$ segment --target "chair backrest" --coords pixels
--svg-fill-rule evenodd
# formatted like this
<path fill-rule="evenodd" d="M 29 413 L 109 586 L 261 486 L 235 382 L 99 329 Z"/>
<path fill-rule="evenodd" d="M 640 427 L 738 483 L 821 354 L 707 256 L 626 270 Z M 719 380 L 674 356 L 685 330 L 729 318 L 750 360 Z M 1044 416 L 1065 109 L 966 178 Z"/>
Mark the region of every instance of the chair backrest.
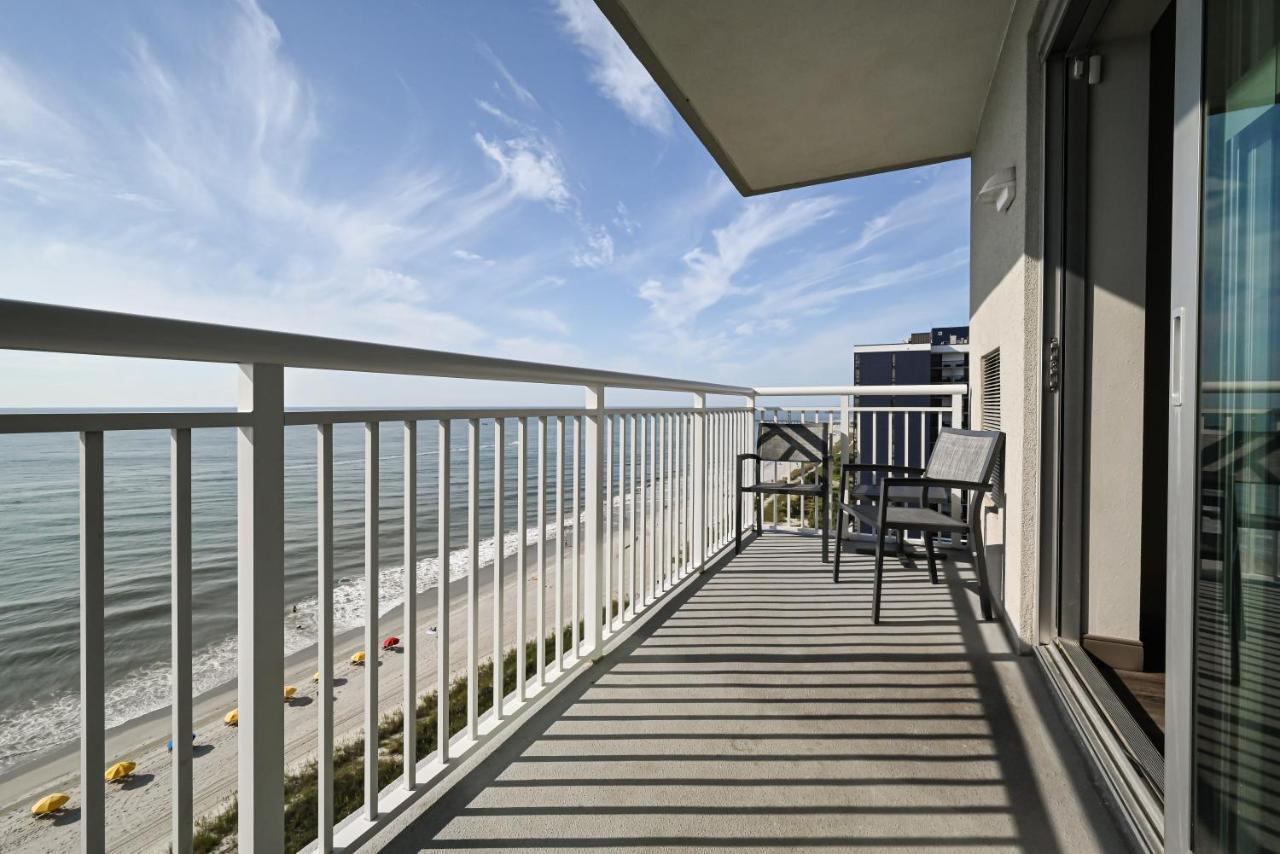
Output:
<path fill-rule="evenodd" d="M 830 426 L 824 422 L 815 424 L 760 422 L 756 446 L 756 452 L 764 461 L 826 463 L 829 456 L 828 431 Z"/>
<path fill-rule="evenodd" d="M 942 428 L 927 463 L 925 478 L 961 481 L 981 486 L 988 483 L 1004 442 L 1004 433 L 997 431 L 976 431 L 949 428 Z"/>

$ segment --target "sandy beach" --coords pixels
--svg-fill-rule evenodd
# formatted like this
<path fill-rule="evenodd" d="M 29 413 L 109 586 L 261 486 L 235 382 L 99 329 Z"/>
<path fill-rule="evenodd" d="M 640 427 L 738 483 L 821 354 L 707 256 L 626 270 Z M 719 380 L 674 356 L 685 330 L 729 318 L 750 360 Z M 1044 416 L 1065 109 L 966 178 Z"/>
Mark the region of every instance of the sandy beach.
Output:
<path fill-rule="evenodd" d="M 107 764 L 126 759 L 138 763 L 131 781 L 107 786 L 107 849 L 116 852 L 167 851 L 170 822 L 171 758 L 165 746 L 169 736 L 168 709 L 161 709 L 119 726 L 107 733 Z M 0 776 L 0 835 L 5 849 L 38 852 L 62 852 L 78 846 L 79 760 L 75 743 L 51 751 Z M 194 706 L 194 812 L 197 817 L 211 812 L 235 793 L 237 780 L 237 729 L 223 725 L 223 716 L 237 704 L 234 682 L 197 697 Z M 282 683 L 297 686 L 298 694 L 285 707 L 285 764 L 290 770 L 315 757 L 317 722 L 316 652 L 313 645 L 288 656 Z M 350 655 L 363 648 L 363 627 L 335 636 L 334 728 L 338 744 L 362 732 L 364 668 L 350 664 Z M 418 694 L 429 692 L 436 684 L 436 638 L 427 632 L 436 625 L 436 589 L 418 594 Z M 555 540 L 547 542 L 547 578 L 537 579 L 536 548 L 527 549 L 527 629 L 530 640 L 535 637 L 537 584 L 546 584 L 547 628 L 553 627 Z M 466 666 L 467 578 L 451 581 L 451 671 L 456 677 Z M 379 653 L 379 713 L 402 708 L 404 655 L 400 650 Z M 491 658 L 493 646 L 493 563 L 479 571 L 479 659 Z M 516 557 L 508 556 L 504 562 L 504 648 L 514 646 Z M 32 818 L 29 808 L 37 798 L 55 790 L 72 795 L 66 814 L 51 820 Z M 398 606 L 380 618 L 379 636 L 402 635 L 403 608 Z M 571 543 L 566 541 L 563 619 L 570 621 Z"/>

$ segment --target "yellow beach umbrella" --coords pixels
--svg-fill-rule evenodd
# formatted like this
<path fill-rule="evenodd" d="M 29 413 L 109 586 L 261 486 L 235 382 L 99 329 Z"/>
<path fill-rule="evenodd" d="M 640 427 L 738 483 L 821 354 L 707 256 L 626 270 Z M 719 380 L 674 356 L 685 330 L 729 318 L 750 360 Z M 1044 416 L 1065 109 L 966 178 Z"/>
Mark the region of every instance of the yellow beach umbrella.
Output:
<path fill-rule="evenodd" d="M 227 713 L 224 717 L 224 723 L 229 726 L 234 726 L 238 725 L 238 708 L 236 708 Z"/>
<path fill-rule="evenodd" d="M 320 672 L 318 671 L 314 674 L 313 678 L 313 682 L 317 682 L 318 683 L 320 679 Z"/>
<path fill-rule="evenodd" d="M 354 665 L 360 665 L 364 664 L 366 657 L 365 651 L 359 651 L 351 656 L 351 663 Z"/>
<path fill-rule="evenodd" d="M 32 814 L 36 816 L 48 815 L 58 811 L 70 800 L 70 795 L 58 792 L 50 794 L 42 798 L 32 805 L 31 810 Z"/>
<path fill-rule="evenodd" d="M 126 779 L 133 774 L 136 767 L 136 763 L 129 761 L 122 761 L 114 764 L 107 769 L 104 776 L 106 781 L 118 781 Z"/>
<path fill-rule="evenodd" d="M 290 685 L 286 685 L 283 690 L 283 697 L 285 702 L 289 701 L 294 697 L 297 692 L 297 687 Z"/>

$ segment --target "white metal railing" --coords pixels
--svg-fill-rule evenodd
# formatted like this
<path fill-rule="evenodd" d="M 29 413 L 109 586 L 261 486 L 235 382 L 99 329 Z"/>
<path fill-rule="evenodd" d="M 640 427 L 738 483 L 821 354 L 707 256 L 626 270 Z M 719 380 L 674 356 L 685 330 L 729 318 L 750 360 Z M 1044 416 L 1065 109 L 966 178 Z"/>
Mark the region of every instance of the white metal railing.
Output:
<path fill-rule="evenodd" d="M 171 849 L 190 851 L 193 818 L 191 726 L 192 430 L 236 429 L 238 770 L 238 849 L 245 852 L 280 850 L 283 836 L 285 731 L 280 689 L 284 671 L 284 438 L 286 429 L 311 429 L 315 436 L 318 621 L 315 649 L 321 686 L 334 683 L 334 425 L 362 424 L 364 437 L 364 646 L 372 666 L 379 636 L 379 450 L 385 425 L 402 433 L 404 617 L 403 775 L 386 787 L 379 785 L 379 667 L 363 668 L 364 803 L 353 815 L 337 816 L 334 801 L 334 704 L 331 690 L 317 691 L 318 850 L 350 850 L 359 846 L 543 692 L 604 652 L 605 644 L 734 541 L 735 458 L 753 447 L 756 417 L 839 420 L 841 462 L 872 447 L 872 461 L 901 462 L 897 433 L 918 424 L 921 461 L 930 446 L 928 424 L 961 423 L 964 386 L 753 388 L 473 356 L 0 300 L 0 349 L 239 364 L 237 412 L 0 413 L 0 433 L 76 432 L 80 438 L 80 828 L 84 852 L 107 850 L 104 786 L 104 433 L 131 430 L 167 430 L 170 434 L 172 744 Z M 581 386 L 583 407 L 535 408 L 406 408 L 291 410 L 284 406 L 284 373 L 293 368 L 352 371 Z M 436 588 L 436 751 L 416 756 L 418 640 L 418 441 L 423 425 L 437 435 L 436 543 L 442 566 Z M 455 428 L 466 430 L 465 472 L 468 561 L 464 592 L 450 578 Z M 480 613 L 481 484 L 492 485 L 493 575 L 491 614 Z M 690 407 L 607 407 L 608 388 L 691 393 Z M 852 395 L 948 395 L 948 407 L 880 407 L 851 405 Z M 466 719 L 456 735 L 450 717 L 450 682 L 459 672 L 467 677 Z M 505 601 L 503 541 L 512 527 L 516 535 L 515 603 Z M 836 397 L 836 405 L 755 409 L 757 397 Z M 465 602 L 465 662 L 454 661 L 450 609 Z M 478 674 L 484 657 L 493 660 L 492 697 L 481 703 Z M 481 431 L 491 431 L 496 442 L 491 471 L 481 471 Z M 538 573 L 533 626 L 527 624 L 529 568 Z M 516 647 L 514 685 L 503 684 L 502 659 Z M 710 395 L 743 397 L 746 405 L 708 407 Z M 480 625 L 491 618 L 492 647 L 480 649 Z M 537 668 L 529 674 L 524 650 L 533 643 Z M 516 435 L 515 460 L 506 459 L 509 431 Z M 880 429 L 888 430 L 885 459 L 877 449 Z M 508 485 L 507 462 L 515 464 L 515 496 Z M 515 520 L 506 518 L 507 498 L 515 497 Z M 514 637 L 503 636 L 513 610 Z M 548 666 L 548 631 L 554 633 Z"/>
<path fill-rule="evenodd" d="M 192 836 L 192 772 L 191 725 L 191 431 L 227 427 L 237 429 L 237 638 L 239 850 L 275 852 L 283 839 L 284 722 L 280 691 L 283 673 L 284 437 L 286 428 L 310 427 L 316 434 L 318 631 L 316 653 L 321 686 L 333 682 L 333 426 L 349 422 L 364 426 L 364 639 L 371 666 L 379 638 L 378 458 L 382 424 L 399 424 L 404 436 L 404 774 L 396 783 L 380 787 L 378 667 L 364 667 L 364 805 L 352 816 L 335 816 L 333 793 L 334 710 L 331 691 L 318 691 L 318 850 L 349 850 L 361 844 L 471 750 L 554 683 L 603 652 L 604 644 L 733 540 L 733 464 L 751 441 L 751 409 L 707 406 L 707 395 L 752 396 L 750 388 L 461 355 L 0 300 L 0 348 L 239 364 L 237 412 L 0 413 L 0 433 L 78 432 L 81 451 L 81 613 L 80 830 L 84 852 L 106 851 L 104 700 L 104 433 L 121 430 L 167 430 L 171 433 L 172 721 L 173 740 L 172 851 L 190 851 Z M 451 555 L 449 507 L 454 478 L 450 431 L 465 424 L 469 565 L 466 577 L 466 724 L 455 736 L 450 723 L 451 608 L 460 594 L 444 569 L 437 584 L 437 751 L 415 757 L 417 698 L 417 438 L 423 421 L 438 431 L 437 554 Z M 582 408 L 287 410 L 284 405 L 285 368 L 325 369 L 580 385 L 586 389 Z M 506 431 L 513 425 L 517 434 L 515 638 L 504 638 L 503 559 Z M 495 543 L 491 651 L 479 647 L 480 484 L 491 476 Z M 526 611 L 530 439 L 535 450 L 537 595 L 535 637 L 529 638 Z M 693 393 L 689 408 L 606 408 L 606 387 Z M 494 660 L 492 708 L 481 715 L 478 670 L 485 655 Z M 546 667 L 547 569 L 552 569 L 554 662 Z M 496 436 L 492 473 L 481 471 L 479 440 L 482 425 Z M 515 686 L 503 685 L 500 662 L 513 644 L 517 649 Z M 536 644 L 538 668 L 530 680 L 523 651 L 530 639 Z M 547 555 L 548 501 L 555 512 L 554 555 Z"/>

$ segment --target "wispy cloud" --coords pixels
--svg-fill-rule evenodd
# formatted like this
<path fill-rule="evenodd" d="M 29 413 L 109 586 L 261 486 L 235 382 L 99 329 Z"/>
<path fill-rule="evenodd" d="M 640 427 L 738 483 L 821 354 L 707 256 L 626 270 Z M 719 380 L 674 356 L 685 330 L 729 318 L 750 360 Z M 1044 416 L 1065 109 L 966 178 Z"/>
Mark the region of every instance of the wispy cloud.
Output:
<path fill-rule="evenodd" d="M 517 308 L 510 311 L 511 316 L 524 328 L 563 336 L 567 336 L 570 332 L 568 325 L 560 316 L 550 309 L 536 308 Z"/>
<path fill-rule="evenodd" d="M 630 51 L 594 3 L 589 0 L 554 0 L 565 31 L 578 45 L 592 63 L 591 78 L 603 95 L 615 103 L 632 121 L 661 135 L 669 134 L 672 124 L 670 105 L 649 74 Z"/>
<path fill-rule="evenodd" d="M 536 109 L 540 106 L 535 96 L 523 85 L 518 81 L 487 43 L 479 41 L 476 46 L 481 55 L 492 65 L 506 85 L 506 89 L 514 99 L 527 108 Z"/>
<path fill-rule="evenodd" d="M 564 209 L 572 197 L 565 180 L 563 166 L 557 153 L 544 139 L 530 134 L 506 139 L 490 139 L 477 132 L 474 138 L 481 150 L 498 168 L 502 178 L 516 197 L 537 201 L 543 201 L 558 209 Z"/>
<path fill-rule="evenodd" d="M 615 253 L 613 238 L 607 229 L 603 227 L 585 227 L 586 246 L 575 252 L 571 259 L 571 263 L 576 267 L 597 268 L 609 265 L 613 262 Z"/>
<path fill-rule="evenodd" d="M 672 285 L 650 278 L 639 288 L 639 295 L 650 304 L 656 319 L 666 326 L 679 326 L 692 322 L 699 313 L 721 301 L 734 291 L 734 279 L 748 264 L 756 253 L 795 236 L 828 217 L 837 209 L 838 203 L 833 197 L 818 196 L 780 206 L 766 201 L 749 202 L 738 216 L 726 226 L 712 232 L 714 249 L 694 248 L 682 257 L 687 271 Z"/>
<path fill-rule="evenodd" d="M 456 249 L 451 253 L 454 258 L 468 262 L 482 264 L 488 266 L 492 266 L 496 263 L 494 260 L 472 252 L 462 249 Z"/>

